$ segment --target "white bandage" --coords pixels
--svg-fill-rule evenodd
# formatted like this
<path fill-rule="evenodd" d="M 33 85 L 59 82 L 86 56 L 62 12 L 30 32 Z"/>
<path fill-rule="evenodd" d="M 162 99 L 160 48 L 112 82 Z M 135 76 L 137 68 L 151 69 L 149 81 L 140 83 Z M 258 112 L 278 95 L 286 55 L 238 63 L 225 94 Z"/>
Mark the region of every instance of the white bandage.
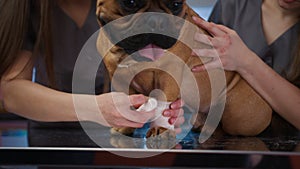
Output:
<path fill-rule="evenodd" d="M 156 107 L 157 109 L 158 104 L 157 100 L 153 98 L 150 98 L 147 102 L 138 108 L 137 111 L 141 112 L 144 111 L 148 112 L 154 110 Z"/>
<path fill-rule="evenodd" d="M 151 123 L 151 127 L 158 126 L 159 126 L 170 129 L 174 130 L 174 125 L 170 125 L 168 121 L 169 119 L 169 117 L 164 117 L 162 114 L 164 110 L 168 109 L 171 103 L 172 102 L 166 102 L 158 101 L 154 98 L 150 98 L 147 102 L 138 108 L 137 111 L 145 111 L 147 112 L 155 110 L 155 113 L 154 117 L 149 120 L 153 123 Z"/>

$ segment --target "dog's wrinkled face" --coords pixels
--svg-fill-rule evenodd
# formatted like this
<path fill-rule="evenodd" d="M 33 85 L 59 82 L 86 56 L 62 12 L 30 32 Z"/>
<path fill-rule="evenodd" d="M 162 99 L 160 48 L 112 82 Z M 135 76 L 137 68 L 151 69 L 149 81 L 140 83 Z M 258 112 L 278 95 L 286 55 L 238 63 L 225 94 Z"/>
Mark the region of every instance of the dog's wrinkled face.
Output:
<path fill-rule="evenodd" d="M 174 45 L 178 40 L 173 36 L 178 37 L 182 24 L 179 20 L 171 16 L 185 17 L 185 0 L 98 0 L 98 10 L 97 12 L 99 23 L 104 26 L 109 38 L 113 43 L 122 48 L 129 54 L 133 54 L 133 53 L 143 49 L 155 48 L 157 51 L 150 53 L 148 52 L 144 53 L 140 52 L 133 56 L 134 59 L 140 61 L 152 61 L 158 59 L 162 54 L 164 49 L 168 49 Z M 146 32 L 132 36 L 124 39 L 123 36 L 133 32 L 142 32 Z M 146 16 L 138 17 L 138 14 L 146 12 L 154 12 Z M 105 26 L 112 21 L 119 19 L 122 18 L 119 22 Z M 161 15 L 162 13 L 168 14 L 170 15 Z M 174 35 L 171 37 L 167 35 Z"/>

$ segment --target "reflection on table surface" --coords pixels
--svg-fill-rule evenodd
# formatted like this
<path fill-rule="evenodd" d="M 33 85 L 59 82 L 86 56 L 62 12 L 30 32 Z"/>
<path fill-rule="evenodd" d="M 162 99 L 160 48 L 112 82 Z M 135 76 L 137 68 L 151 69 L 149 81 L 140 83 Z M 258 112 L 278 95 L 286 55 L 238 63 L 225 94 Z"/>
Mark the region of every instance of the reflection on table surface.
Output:
<path fill-rule="evenodd" d="M 130 167 L 136 166 L 153 167 L 186 167 L 243 168 L 268 168 L 276 166 L 275 168 L 295 168 L 299 167 L 300 151 L 300 138 L 297 132 L 290 132 L 280 131 L 279 134 L 273 131 L 267 131 L 261 135 L 256 137 L 244 137 L 230 136 L 218 131 L 208 140 L 200 145 L 198 141 L 199 133 L 190 131 L 188 127 L 183 126 L 183 134 L 175 140 L 155 140 L 149 141 L 145 136 L 149 126 L 139 129 L 130 137 L 118 134 L 111 135 L 109 128 L 93 123 L 88 122 L 80 123 L 42 123 L 24 120 L 4 120 L 0 118 L 0 166 L 5 161 L 11 161 L 7 164 L 32 164 L 43 165 L 47 164 L 64 165 L 80 165 L 113 166 L 120 165 Z M 163 163 L 158 159 L 166 159 Z M 146 158 L 147 162 L 143 159 Z"/>
<path fill-rule="evenodd" d="M 4 121 L 0 122 L 0 146 L 3 147 L 28 147 L 28 143 L 27 138 L 28 138 L 27 127 L 27 122 L 25 121 L 21 121 L 17 120 L 19 121 Z"/>
<path fill-rule="evenodd" d="M 243 137 L 231 136 L 221 133 L 216 132 L 212 137 L 203 144 L 199 144 L 198 141 L 199 133 L 190 131 L 181 139 L 177 139 L 175 145 L 173 140 L 165 142 L 162 140 L 157 141 L 157 145 L 150 145 L 145 138 L 145 133 L 149 130 L 147 126 L 136 131 L 132 137 L 117 134 L 111 135 L 110 132 L 110 128 L 95 124 L 86 122 L 81 124 L 77 123 L 41 123 L 30 121 L 20 120 L 14 121 L 0 121 L 0 131 L 1 135 L 0 142 L 0 147 L 87 147 L 122 148 L 155 149 L 164 149 L 166 148 L 190 150 L 219 150 L 242 151 L 253 151 L 276 152 L 300 152 L 300 146 L 299 144 L 300 138 L 298 134 L 280 135 L 275 136 L 266 134 L 256 137 Z"/>

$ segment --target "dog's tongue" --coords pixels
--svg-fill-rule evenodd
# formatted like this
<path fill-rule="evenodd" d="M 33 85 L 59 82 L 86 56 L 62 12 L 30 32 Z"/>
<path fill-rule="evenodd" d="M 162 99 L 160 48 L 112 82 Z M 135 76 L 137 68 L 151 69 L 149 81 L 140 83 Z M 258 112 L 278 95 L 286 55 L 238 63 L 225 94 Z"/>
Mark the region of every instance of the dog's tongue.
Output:
<path fill-rule="evenodd" d="M 139 50 L 139 53 L 140 55 L 150 59 L 153 61 L 157 60 L 163 56 L 164 52 L 165 51 L 161 48 L 153 44 L 150 44 L 148 45 L 142 49 Z"/>

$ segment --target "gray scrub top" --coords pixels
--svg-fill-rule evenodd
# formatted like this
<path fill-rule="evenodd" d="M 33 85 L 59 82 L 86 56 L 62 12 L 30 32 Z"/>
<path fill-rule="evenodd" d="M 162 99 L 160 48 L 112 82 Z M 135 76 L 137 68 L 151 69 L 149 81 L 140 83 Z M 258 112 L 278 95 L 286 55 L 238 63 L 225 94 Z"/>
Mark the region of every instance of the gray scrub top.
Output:
<path fill-rule="evenodd" d="M 293 26 L 288 30 L 284 33 L 276 40 L 270 45 L 268 45 L 263 31 L 262 21 L 261 19 L 262 13 L 261 8 L 263 0 L 219 0 L 214 8 L 209 20 L 216 23 L 228 26 L 236 31 L 248 47 L 253 51 L 267 64 L 284 77 L 284 75 L 289 69 L 289 65 L 293 57 L 293 52 L 297 47 L 296 45 L 299 32 L 300 24 L 299 22 Z M 270 137 L 270 134 L 276 136 L 280 135 L 299 134 L 298 130 L 288 123 L 281 117 L 276 112 L 273 116 L 272 122 L 270 126 L 266 131 Z"/>
<path fill-rule="evenodd" d="M 249 48 L 253 51 L 267 64 L 275 70 L 278 74 L 284 75 L 289 69 L 289 65 L 293 56 L 293 52 L 296 48 L 297 40 L 300 26 L 299 22 L 293 26 L 283 34 L 274 42 L 270 45 L 268 45 L 263 31 L 262 20 L 261 21 L 262 15 L 261 7 L 262 5 L 262 0 L 219 0 L 214 8 L 209 20 L 216 23 L 225 25 L 235 30 L 240 36 Z"/>
<path fill-rule="evenodd" d="M 97 1 L 93 0 L 91 9 L 85 21 L 84 25 L 80 29 L 77 25 L 60 7 L 56 5 L 54 6 L 52 18 L 52 29 L 53 51 L 53 59 L 55 82 L 55 89 L 62 91 L 72 93 L 72 86 L 73 70 L 78 56 L 82 48 L 86 42 L 99 28 L 98 23 L 96 19 L 96 2 Z M 48 80 L 46 72 L 46 67 L 42 56 L 37 58 L 35 65 L 36 69 L 35 83 L 36 82 L 45 86 L 48 86 Z M 103 85 L 103 65 L 99 67 L 98 72 L 96 76 L 96 82 L 95 89 L 97 94 L 101 93 Z M 27 36 L 26 41 L 25 48 L 32 49 L 34 38 L 35 37 L 32 32 L 29 32 Z M 82 74 L 80 78 L 84 81 L 90 80 L 89 74 Z M 90 68 L 87 65 L 86 69 Z"/>

